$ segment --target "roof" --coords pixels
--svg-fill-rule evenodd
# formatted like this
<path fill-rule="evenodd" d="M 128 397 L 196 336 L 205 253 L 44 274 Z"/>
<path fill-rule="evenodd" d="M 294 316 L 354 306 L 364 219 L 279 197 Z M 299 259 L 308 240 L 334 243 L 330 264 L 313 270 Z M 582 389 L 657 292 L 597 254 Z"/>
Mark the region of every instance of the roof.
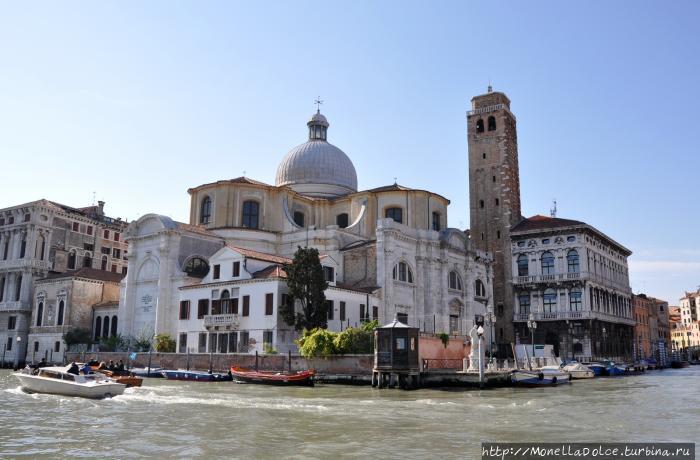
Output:
<path fill-rule="evenodd" d="M 219 236 L 201 226 L 188 224 L 180 222 L 174 221 L 176 225 L 178 230 L 191 232 L 206 235 L 218 237 Z"/>
<path fill-rule="evenodd" d="M 118 300 L 114 300 L 112 301 L 105 301 L 97 303 L 92 306 L 93 308 L 108 307 L 112 307 L 120 305 Z"/>
<path fill-rule="evenodd" d="M 225 180 L 221 180 L 213 182 L 202 184 L 198 186 L 188 189 L 188 193 L 190 193 L 195 189 L 203 187 L 212 185 L 227 184 L 244 184 L 271 187 L 271 185 L 245 177 L 246 176 L 241 176 L 236 178 Z"/>
<path fill-rule="evenodd" d="M 398 328 L 409 328 L 411 327 L 399 321 L 395 318 L 393 321 L 388 324 L 379 327 L 379 329 Z"/>
<path fill-rule="evenodd" d="M 101 281 L 118 283 L 123 279 L 125 275 L 109 271 L 105 271 L 92 268 L 81 268 L 76 270 L 72 270 L 62 273 L 51 273 L 47 276 L 37 281 L 62 279 L 65 278 L 82 278 Z"/>
<path fill-rule="evenodd" d="M 435 196 L 439 197 L 443 199 L 448 203 L 450 203 L 450 200 L 443 196 L 437 193 L 422 189 L 417 189 L 404 186 L 396 183 L 390 185 L 382 186 L 358 192 L 359 193 L 379 193 L 383 192 L 406 191 L 414 191 L 428 193 Z"/>
<path fill-rule="evenodd" d="M 272 265 L 267 267 L 252 274 L 253 278 L 259 279 L 280 278 L 288 278 L 287 273 L 283 266 L 279 265 Z"/>
<path fill-rule="evenodd" d="M 242 254 L 244 257 L 252 259 L 270 262 L 284 265 L 292 263 L 292 259 L 285 257 L 275 255 L 261 252 L 249 249 L 233 246 L 228 244 L 225 246 Z"/>
<path fill-rule="evenodd" d="M 349 284 L 336 282 L 335 287 L 346 290 L 351 291 L 359 292 L 367 294 L 371 294 L 375 291 L 380 288 L 379 286 L 357 287 Z"/>

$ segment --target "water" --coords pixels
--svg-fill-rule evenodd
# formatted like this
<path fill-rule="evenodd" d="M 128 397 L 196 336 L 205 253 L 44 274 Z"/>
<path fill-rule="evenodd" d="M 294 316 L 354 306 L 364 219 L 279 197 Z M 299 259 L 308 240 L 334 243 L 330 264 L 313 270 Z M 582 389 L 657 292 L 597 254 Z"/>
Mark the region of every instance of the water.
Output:
<path fill-rule="evenodd" d="M 146 379 L 142 388 L 128 389 L 124 395 L 101 401 L 23 393 L 9 371 L 0 371 L 0 457 L 28 456 L 37 457 L 142 457 L 313 458 L 387 456 L 409 458 L 479 458 L 480 441 L 643 441 L 700 442 L 700 366 L 685 369 L 656 371 L 637 376 L 581 381 L 555 388 L 475 390 L 422 390 L 409 392 L 348 386 L 318 385 L 314 388 L 285 388 L 227 383 L 193 383 Z"/>

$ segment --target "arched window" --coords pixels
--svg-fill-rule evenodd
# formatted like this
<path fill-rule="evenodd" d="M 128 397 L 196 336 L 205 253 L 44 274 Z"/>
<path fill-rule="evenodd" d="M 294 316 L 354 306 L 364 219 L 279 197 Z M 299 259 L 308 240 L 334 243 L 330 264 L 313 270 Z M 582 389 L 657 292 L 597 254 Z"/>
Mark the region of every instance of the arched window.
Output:
<path fill-rule="evenodd" d="M 107 264 L 108 260 L 106 255 L 103 255 L 101 261 L 101 270 L 106 271 L 107 269 Z"/>
<path fill-rule="evenodd" d="M 570 291 L 570 311 L 582 311 L 582 292 L 580 288 L 575 288 Z"/>
<path fill-rule="evenodd" d="M 529 293 L 522 293 L 518 296 L 519 306 L 519 314 L 524 315 L 529 315 L 531 302 L 530 295 Z"/>
<path fill-rule="evenodd" d="M 402 208 L 396 207 L 393 207 L 385 209 L 385 218 L 390 218 L 394 220 L 395 222 L 402 223 L 403 219 L 402 218 Z"/>
<path fill-rule="evenodd" d="M 432 212 L 432 230 L 436 231 L 440 231 L 441 227 L 440 220 L 441 222 L 441 217 L 440 213 L 436 212 Z"/>
<path fill-rule="evenodd" d="M 76 252 L 77 251 L 73 250 L 69 252 L 68 261 L 68 269 L 72 270 L 76 269 Z"/>
<path fill-rule="evenodd" d="M 243 204 L 242 222 L 242 226 L 244 227 L 256 229 L 259 228 L 259 203 L 255 201 L 245 201 Z"/>
<path fill-rule="evenodd" d="M 220 298 L 220 302 L 221 314 L 228 314 L 232 313 L 230 294 L 230 292 L 226 289 L 221 292 Z"/>
<path fill-rule="evenodd" d="M 518 271 L 518 276 L 528 276 L 529 274 L 529 263 L 528 256 L 524 254 L 520 254 L 517 259 Z"/>
<path fill-rule="evenodd" d="M 488 119 L 488 131 L 495 131 L 496 129 L 496 120 L 494 116 L 489 116 Z"/>
<path fill-rule="evenodd" d="M 209 224 L 211 217 L 211 201 L 210 197 L 206 196 L 201 202 L 200 211 L 200 220 L 199 220 L 201 224 Z"/>
<path fill-rule="evenodd" d="M 479 119 L 476 123 L 476 132 L 479 133 L 483 133 L 484 131 L 484 123 L 483 119 Z"/>
<path fill-rule="evenodd" d="M 113 317 L 112 315 L 111 328 L 111 336 L 116 336 L 117 334 L 117 326 L 118 324 L 116 315 L 114 315 Z"/>
<path fill-rule="evenodd" d="M 483 209 L 485 204 L 484 200 L 479 200 L 479 207 Z"/>
<path fill-rule="evenodd" d="M 475 297 L 480 298 L 485 298 L 486 296 L 486 290 L 484 285 L 482 281 L 478 279 L 475 282 Z"/>
<path fill-rule="evenodd" d="M 456 271 L 451 271 L 449 274 L 448 281 L 448 285 L 450 289 L 462 291 L 463 288 L 461 279 L 459 275 Z"/>
<path fill-rule="evenodd" d="M 43 313 L 43 309 L 44 305 L 43 302 L 39 302 L 37 309 L 36 326 L 42 326 Z"/>
<path fill-rule="evenodd" d="M 336 224 L 337 224 L 339 228 L 347 228 L 349 224 L 349 217 L 347 213 L 341 213 L 336 216 Z"/>
<path fill-rule="evenodd" d="M 95 322 L 95 329 L 94 336 L 95 340 L 99 339 L 101 335 L 102 318 L 101 316 L 97 316 Z"/>
<path fill-rule="evenodd" d="M 63 325 L 64 321 L 64 315 L 65 303 L 62 299 L 59 303 L 56 326 L 59 326 Z"/>
<path fill-rule="evenodd" d="M 300 227 L 304 227 L 305 225 L 305 217 L 304 213 L 299 211 L 295 211 L 293 215 L 293 219 L 296 225 Z"/>
<path fill-rule="evenodd" d="M 102 330 L 103 334 L 103 337 L 107 338 L 109 337 L 110 327 L 109 329 L 110 324 L 110 320 L 109 316 L 105 316 L 103 319 L 103 326 Z"/>
<path fill-rule="evenodd" d="M 87 268 L 91 268 L 92 264 L 92 258 L 90 253 L 88 252 L 84 254 L 83 261 L 83 267 Z"/>
<path fill-rule="evenodd" d="M 552 313 L 556 312 L 557 296 L 555 289 L 547 289 L 544 293 L 543 297 L 544 313 Z"/>
<path fill-rule="evenodd" d="M 396 280 L 413 284 L 413 275 L 411 269 L 406 262 L 402 261 L 395 265 L 393 271 L 393 279 Z"/>
<path fill-rule="evenodd" d="M 579 256 L 578 252 L 573 249 L 568 251 L 567 256 L 567 268 L 569 273 L 577 273 L 580 271 Z"/>
<path fill-rule="evenodd" d="M 541 266 L 543 275 L 554 274 L 554 255 L 549 251 L 545 251 L 541 257 Z"/>
<path fill-rule="evenodd" d="M 186 274 L 191 277 L 200 278 L 200 279 L 205 277 L 209 271 L 209 266 L 207 262 L 203 259 L 199 257 L 193 257 L 187 261 L 183 269 Z"/>

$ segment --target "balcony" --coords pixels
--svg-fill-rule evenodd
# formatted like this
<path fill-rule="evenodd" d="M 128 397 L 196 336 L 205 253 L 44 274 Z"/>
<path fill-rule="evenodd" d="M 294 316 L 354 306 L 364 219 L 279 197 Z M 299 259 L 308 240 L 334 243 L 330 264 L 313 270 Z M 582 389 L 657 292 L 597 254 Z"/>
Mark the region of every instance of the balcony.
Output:
<path fill-rule="evenodd" d="M 20 259 L 0 260 L 0 269 L 11 270 L 29 268 L 37 269 L 42 270 L 51 270 L 52 266 L 51 262 L 38 259 L 24 259 Z"/>
<path fill-rule="evenodd" d="M 603 286 L 613 287 L 623 292 L 627 293 L 631 292 L 630 286 L 611 278 L 589 272 L 575 272 L 571 273 L 565 272 L 564 273 L 546 274 L 535 274 L 527 276 L 513 276 L 513 285 L 531 285 L 539 283 L 546 284 L 558 283 L 570 281 L 585 280 L 593 281 Z"/>
<path fill-rule="evenodd" d="M 222 314 L 218 315 L 204 315 L 204 324 L 205 328 L 219 327 L 223 327 L 227 329 L 238 329 L 239 325 L 239 314 Z"/>
<path fill-rule="evenodd" d="M 635 321 L 632 319 L 597 311 L 591 311 L 586 310 L 582 311 L 567 311 L 545 312 L 533 312 L 532 315 L 536 321 L 554 321 L 571 320 L 594 319 L 610 322 L 631 325 L 635 325 Z M 524 322 L 530 319 L 531 314 L 514 313 L 514 322 Z"/>
<path fill-rule="evenodd" d="M 3 302 L 0 302 L 0 312 L 25 312 L 29 313 L 32 309 L 29 302 L 15 301 L 7 301 Z"/>

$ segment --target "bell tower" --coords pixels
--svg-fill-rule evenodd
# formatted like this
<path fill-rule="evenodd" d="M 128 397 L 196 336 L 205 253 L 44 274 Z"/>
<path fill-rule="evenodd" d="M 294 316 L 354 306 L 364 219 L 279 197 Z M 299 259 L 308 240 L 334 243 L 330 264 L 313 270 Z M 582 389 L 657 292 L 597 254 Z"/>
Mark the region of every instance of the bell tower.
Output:
<path fill-rule="evenodd" d="M 495 335 L 499 355 L 510 354 L 510 343 L 515 341 L 513 325 L 514 301 L 512 278 L 510 228 L 521 220 L 521 214 L 516 119 L 510 109 L 510 101 L 504 93 L 496 92 L 489 85 L 487 93 L 472 98 L 472 110 L 467 113 L 468 137 L 470 209 L 470 231 L 472 242 L 476 248 L 490 253 L 493 258 L 493 303 L 496 316 Z"/>

